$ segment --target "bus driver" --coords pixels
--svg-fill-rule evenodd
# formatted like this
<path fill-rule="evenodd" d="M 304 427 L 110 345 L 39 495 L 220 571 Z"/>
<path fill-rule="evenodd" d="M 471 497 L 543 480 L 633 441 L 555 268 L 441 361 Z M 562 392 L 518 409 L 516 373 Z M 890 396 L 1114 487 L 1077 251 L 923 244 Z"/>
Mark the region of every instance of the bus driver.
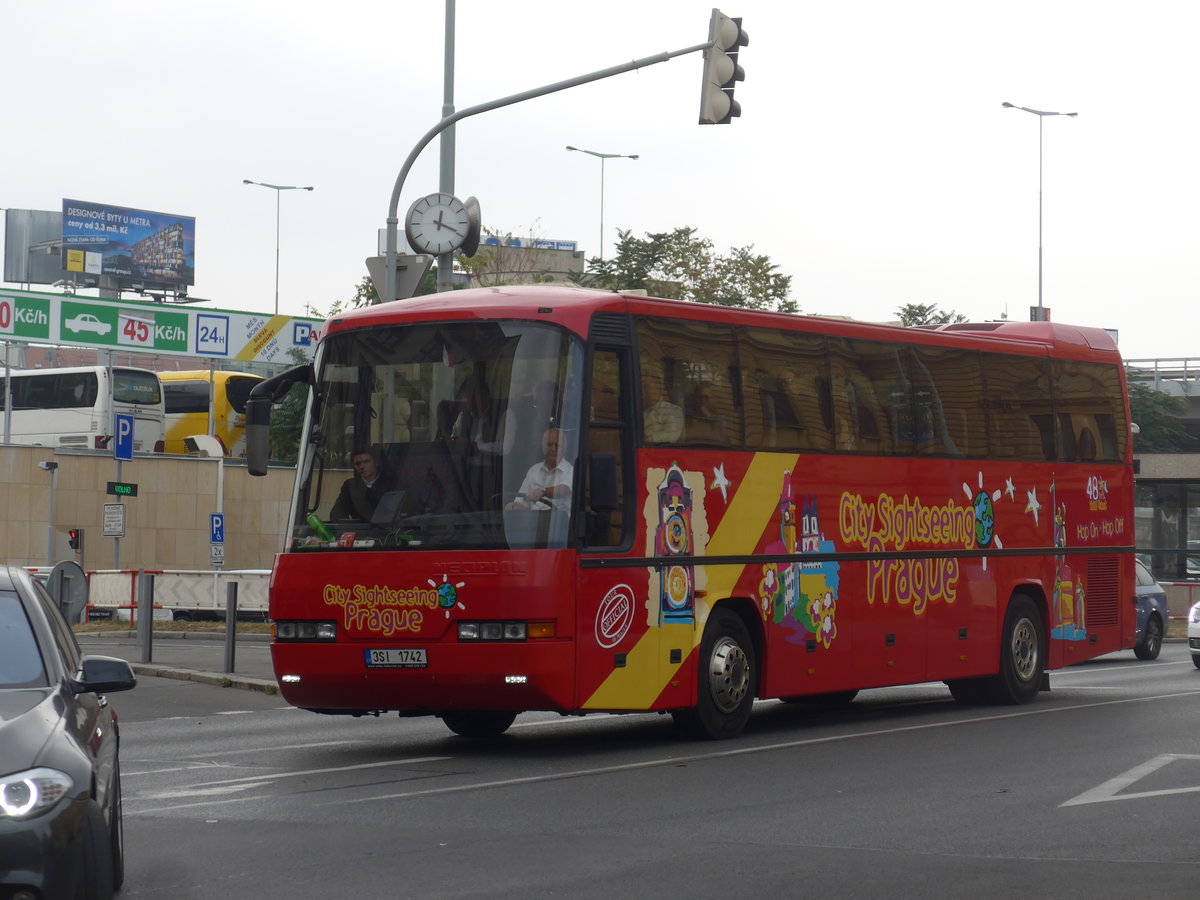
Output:
<path fill-rule="evenodd" d="M 369 522 L 382 496 L 394 488 L 389 474 L 381 469 L 376 451 L 367 447 L 355 449 L 351 457 L 356 474 L 345 481 L 331 509 L 330 520 L 335 521 L 354 519 Z"/>
<path fill-rule="evenodd" d="M 564 444 L 561 430 L 551 428 L 545 432 L 542 442 L 544 459 L 531 466 L 520 487 L 517 497 L 505 507 L 510 510 L 529 509 L 565 508 L 569 505 L 572 489 L 573 465 L 563 458 Z"/>

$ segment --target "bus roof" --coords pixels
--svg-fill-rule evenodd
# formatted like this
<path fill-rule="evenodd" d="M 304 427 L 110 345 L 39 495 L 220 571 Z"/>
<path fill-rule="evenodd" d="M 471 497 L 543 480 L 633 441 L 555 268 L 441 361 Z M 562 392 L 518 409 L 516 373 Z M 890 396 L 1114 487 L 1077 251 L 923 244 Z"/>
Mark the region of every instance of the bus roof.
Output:
<path fill-rule="evenodd" d="M 651 297 L 631 292 L 615 292 L 562 284 L 544 285 L 510 285 L 462 290 L 423 296 L 351 310 L 329 319 L 324 336 L 353 328 L 372 327 L 398 321 L 440 321 L 460 319 L 546 319 L 585 336 L 593 313 L 604 311 L 701 320 L 727 324 L 788 329 L 846 337 L 936 345 L 975 346 L 981 350 L 999 350 L 998 342 L 1010 350 L 1013 344 L 1027 345 L 1029 352 L 1046 352 L 1055 347 L 1056 354 L 1092 356 L 1117 353 L 1117 344 L 1105 329 L 1052 322 L 991 322 L 912 327 L 834 317 L 798 315 Z"/>
<path fill-rule="evenodd" d="M 250 373 L 232 370 L 217 370 L 202 369 L 198 370 L 166 370 L 158 372 L 161 382 L 175 382 L 201 380 L 208 381 L 211 373 L 214 381 L 221 382 L 233 377 L 249 378 L 258 381 L 266 380 L 262 376 Z"/>
<path fill-rule="evenodd" d="M 31 368 L 23 369 L 13 368 L 9 369 L 10 374 L 16 377 L 34 375 L 40 375 L 87 372 L 105 372 L 109 368 L 104 365 L 84 365 L 78 366 L 47 368 Z M 123 365 L 112 365 L 112 371 L 130 371 L 149 374 L 157 374 L 153 370 L 135 366 Z"/>

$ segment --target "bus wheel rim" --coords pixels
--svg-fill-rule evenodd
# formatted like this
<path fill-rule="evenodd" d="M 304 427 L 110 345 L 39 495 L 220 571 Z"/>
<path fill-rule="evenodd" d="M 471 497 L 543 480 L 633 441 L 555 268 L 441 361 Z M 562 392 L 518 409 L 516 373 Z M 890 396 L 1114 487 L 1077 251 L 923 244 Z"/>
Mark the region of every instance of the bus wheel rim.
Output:
<path fill-rule="evenodd" d="M 750 666 L 748 658 L 739 644 L 730 638 L 724 637 L 715 644 L 710 658 L 709 675 L 709 686 L 715 705 L 721 712 L 728 713 L 734 711 L 740 705 L 749 689 L 750 681 Z"/>
<path fill-rule="evenodd" d="M 1014 670 L 1021 681 L 1027 682 L 1033 678 L 1036 673 L 1038 662 L 1038 644 L 1036 627 L 1033 622 L 1026 618 L 1022 618 L 1014 629 L 1012 640 L 1012 658 Z"/>

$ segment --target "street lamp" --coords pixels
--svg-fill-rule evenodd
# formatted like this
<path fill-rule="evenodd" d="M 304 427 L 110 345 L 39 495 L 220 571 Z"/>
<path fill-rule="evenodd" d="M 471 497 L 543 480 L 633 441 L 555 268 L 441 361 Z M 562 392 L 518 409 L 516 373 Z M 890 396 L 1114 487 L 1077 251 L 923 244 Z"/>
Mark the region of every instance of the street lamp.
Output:
<path fill-rule="evenodd" d="M 274 312 L 277 316 L 279 312 L 279 247 L 280 225 L 280 204 L 279 199 L 281 191 L 290 190 L 296 190 L 313 191 L 313 186 L 289 186 L 272 184 L 243 179 L 243 183 L 261 186 L 272 189 L 276 192 L 277 203 L 276 232 L 276 256 L 275 279 L 275 303 Z"/>
<path fill-rule="evenodd" d="M 1079 114 L 1075 112 L 1066 113 L 1040 110 L 1018 106 L 1008 102 L 1002 102 L 1002 108 L 1016 108 L 1038 116 L 1039 126 L 1039 209 L 1038 292 L 1037 321 L 1045 321 L 1042 290 L 1043 252 L 1042 239 L 1042 125 L 1044 118 L 1048 116 L 1062 116 L 1075 117 Z"/>
<path fill-rule="evenodd" d="M 628 158 L 634 160 L 639 159 L 638 155 L 630 155 L 599 152 L 567 145 L 566 150 L 582 152 L 599 158 L 601 163 L 600 196 L 600 235 L 599 258 L 603 261 L 604 245 L 604 173 L 605 161 L 610 158 Z"/>

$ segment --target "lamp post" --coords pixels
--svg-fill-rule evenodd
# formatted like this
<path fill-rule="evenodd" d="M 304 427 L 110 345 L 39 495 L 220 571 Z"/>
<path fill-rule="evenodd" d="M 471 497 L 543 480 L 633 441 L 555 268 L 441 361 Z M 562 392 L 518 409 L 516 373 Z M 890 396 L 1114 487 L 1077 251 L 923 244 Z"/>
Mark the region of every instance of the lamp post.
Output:
<path fill-rule="evenodd" d="M 639 158 L 637 154 L 632 155 L 608 153 L 604 153 L 568 145 L 565 150 L 582 152 L 599 158 L 601 163 L 600 170 L 601 174 L 600 185 L 600 234 L 599 257 L 602 261 L 604 257 L 604 175 L 605 161 L 610 158 L 628 158 L 634 160 Z"/>
<path fill-rule="evenodd" d="M 1064 113 L 1060 112 L 1039 110 L 1015 105 L 1008 102 L 1003 102 L 1002 107 L 1019 109 L 1037 116 L 1039 125 L 1039 237 L 1038 260 L 1038 301 L 1036 321 L 1045 321 L 1042 290 L 1043 272 L 1042 208 L 1043 204 L 1042 197 L 1043 166 L 1042 162 L 1043 134 L 1042 124 L 1046 116 L 1062 116 L 1075 117 L 1079 114 L 1075 112 Z"/>
<path fill-rule="evenodd" d="M 289 190 L 302 190 L 311 192 L 314 188 L 310 186 L 294 186 L 278 185 L 243 179 L 243 183 L 273 189 L 276 193 L 277 204 L 276 229 L 275 297 L 274 314 L 279 315 L 279 268 L 280 246 L 280 202 L 279 198 L 282 191 Z"/>

